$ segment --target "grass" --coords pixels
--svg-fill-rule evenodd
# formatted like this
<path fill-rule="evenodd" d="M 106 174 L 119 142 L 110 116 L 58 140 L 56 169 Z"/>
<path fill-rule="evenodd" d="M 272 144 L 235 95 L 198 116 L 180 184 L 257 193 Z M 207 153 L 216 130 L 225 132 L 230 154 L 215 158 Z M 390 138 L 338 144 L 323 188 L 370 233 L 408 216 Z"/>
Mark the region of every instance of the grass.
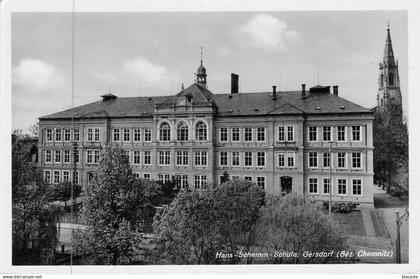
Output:
<path fill-rule="evenodd" d="M 332 215 L 332 220 L 337 224 L 339 228 L 341 233 L 344 235 L 358 235 L 365 236 L 366 234 L 363 221 L 361 212 L 356 210 L 355 210 L 348 213 L 339 213 L 333 212 Z M 325 210 L 325 213 L 328 214 L 328 210 Z"/>

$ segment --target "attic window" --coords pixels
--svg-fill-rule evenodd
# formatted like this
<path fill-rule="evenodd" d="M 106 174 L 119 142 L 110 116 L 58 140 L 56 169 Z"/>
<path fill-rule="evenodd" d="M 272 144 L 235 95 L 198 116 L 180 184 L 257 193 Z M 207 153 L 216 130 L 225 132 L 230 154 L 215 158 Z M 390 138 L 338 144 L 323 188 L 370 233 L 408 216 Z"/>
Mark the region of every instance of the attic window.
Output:
<path fill-rule="evenodd" d="M 345 109 L 345 106 L 341 106 L 340 109 Z"/>
<path fill-rule="evenodd" d="M 79 113 L 75 112 L 77 113 L 72 114 L 75 116 L 79 115 Z"/>
<path fill-rule="evenodd" d="M 126 114 L 126 112 L 122 112 L 119 114 L 124 115 Z"/>
<path fill-rule="evenodd" d="M 233 110 L 231 109 L 228 111 L 231 113 L 233 113 Z"/>
<path fill-rule="evenodd" d="M 103 101 L 107 101 L 116 99 L 118 97 L 112 94 L 106 94 L 101 96 Z"/>
<path fill-rule="evenodd" d="M 256 108 L 256 109 L 253 110 L 256 112 L 258 112 L 260 110 Z"/>
<path fill-rule="evenodd" d="M 318 107 L 316 107 L 316 110 L 320 110 L 321 109 L 318 105 Z"/>

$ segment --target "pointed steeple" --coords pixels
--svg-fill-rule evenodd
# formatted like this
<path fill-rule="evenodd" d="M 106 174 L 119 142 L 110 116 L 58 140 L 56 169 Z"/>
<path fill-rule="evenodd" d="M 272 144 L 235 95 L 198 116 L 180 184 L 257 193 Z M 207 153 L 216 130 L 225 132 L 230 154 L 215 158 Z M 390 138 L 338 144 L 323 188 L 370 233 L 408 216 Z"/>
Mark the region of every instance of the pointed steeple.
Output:
<path fill-rule="evenodd" d="M 387 28 L 387 32 L 385 45 L 384 52 L 383 63 L 386 65 L 392 66 L 395 65 L 395 62 L 393 50 L 391 37 L 390 32 L 389 24 L 388 22 Z"/>
<path fill-rule="evenodd" d="M 198 67 L 196 75 L 197 79 L 196 83 L 205 87 L 206 89 L 207 87 L 207 82 L 206 78 L 207 76 L 205 67 L 203 65 L 203 49 L 201 46 L 201 53 L 200 66 Z"/>

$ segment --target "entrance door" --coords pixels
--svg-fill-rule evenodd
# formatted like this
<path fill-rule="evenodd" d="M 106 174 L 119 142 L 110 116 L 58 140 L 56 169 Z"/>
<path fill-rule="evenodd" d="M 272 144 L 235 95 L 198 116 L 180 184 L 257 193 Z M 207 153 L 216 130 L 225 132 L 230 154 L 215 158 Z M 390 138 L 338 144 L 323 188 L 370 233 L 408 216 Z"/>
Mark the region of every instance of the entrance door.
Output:
<path fill-rule="evenodd" d="M 282 176 L 281 178 L 280 176 L 280 181 L 281 193 L 283 196 L 292 192 L 292 177 L 286 176 Z"/>

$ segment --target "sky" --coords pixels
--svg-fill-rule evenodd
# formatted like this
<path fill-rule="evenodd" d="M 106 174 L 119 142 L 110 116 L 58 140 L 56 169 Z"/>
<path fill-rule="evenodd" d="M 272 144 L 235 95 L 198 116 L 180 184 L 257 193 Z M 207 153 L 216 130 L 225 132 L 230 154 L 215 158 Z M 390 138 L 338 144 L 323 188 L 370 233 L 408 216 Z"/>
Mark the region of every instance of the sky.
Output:
<path fill-rule="evenodd" d="M 39 117 L 67 109 L 72 107 L 72 81 L 74 85 L 74 106 L 82 105 L 100 100 L 101 95 L 111 93 L 119 97 L 169 95 L 179 93 L 183 82 L 186 87 L 194 82 L 194 74 L 200 63 L 200 47 L 203 47 L 203 63 L 207 70 L 209 91 L 216 93 L 230 93 L 230 73 L 239 73 L 239 92 L 253 92 L 271 91 L 272 85 L 277 85 L 278 90 L 300 90 L 303 83 L 310 87 L 317 85 L 339 85 L 339 96 L 368 108 L 375 107 L 379 71 L 378 66 L 382 58 L 385 41 L 387 24 L 389 20 L 395 56 L 398 60 L 404 113 L 407 114 L 408 94 L 407 90 L 408 62 L 407 13 L 403 11 L 316 11 L 281 12 L 186 12 L 76 13 L 74 35 L 74 75 L 72 80 L 72 13 L 13 13 L 12 19 L 12 129 L 27 131 L 30 126 L 37 123 Z"/>

